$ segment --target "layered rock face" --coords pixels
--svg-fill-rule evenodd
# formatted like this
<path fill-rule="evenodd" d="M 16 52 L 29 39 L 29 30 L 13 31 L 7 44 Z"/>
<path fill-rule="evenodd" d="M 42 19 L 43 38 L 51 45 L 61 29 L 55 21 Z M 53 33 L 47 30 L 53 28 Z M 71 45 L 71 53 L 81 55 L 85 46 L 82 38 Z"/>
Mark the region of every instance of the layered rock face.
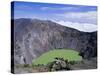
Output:
<path fill-rule="evenodd" d="M 82 57 L 88 59 L 92 57 L 96 57 L 97 55 L 97 32 L 82 32 L 75 29 L 69 28 L 58 24 L 51 21 L 45 20 L 47 21 L 34 19 L 33 20 L 31 19 L 26 19 L 23 18 L 19 19 L 11 20 L 14 21 L 14 60 L 15 64 L 31 64 L 33 59 L 37 58 L 38 57 L 42 54 L 50 50 L 61 48 L 73 49 L 79 52 Z"/>

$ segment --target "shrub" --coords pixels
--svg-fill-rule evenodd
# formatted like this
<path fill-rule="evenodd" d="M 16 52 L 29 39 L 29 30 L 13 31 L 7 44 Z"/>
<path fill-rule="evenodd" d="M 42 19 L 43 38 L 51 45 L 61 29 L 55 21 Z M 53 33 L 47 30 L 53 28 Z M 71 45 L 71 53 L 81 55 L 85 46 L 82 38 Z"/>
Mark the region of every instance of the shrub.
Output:
<path fill-rule="evenodd" d="M 70 70 L 70 66 L 67 60 L 66 61 L 62 58 L 54 58 L 56 59 L 52 62 L 48 63 L 47 67 L 48 67 L 50 71 L 54 71 L 63 70 Z"/>
<path fill-rule="evenodd" d="M 69 61 L 69 64 L 73 65 L 76 64 L 76 61 Z"/>
<path fill-rule="evenodd" d="M 30 67 L 30 65 L 28 64 L 24 64 L 24 67 Z"/>

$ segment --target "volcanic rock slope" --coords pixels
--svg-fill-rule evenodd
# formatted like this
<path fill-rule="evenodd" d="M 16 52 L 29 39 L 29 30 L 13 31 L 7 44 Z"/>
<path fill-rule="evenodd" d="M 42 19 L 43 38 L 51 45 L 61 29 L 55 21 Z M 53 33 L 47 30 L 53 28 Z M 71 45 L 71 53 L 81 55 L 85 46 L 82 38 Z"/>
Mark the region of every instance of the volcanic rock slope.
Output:
<path fill-rule="evenodd" d="M 48 20 L 29 19 L 21 18 L 22 19 L 18 19 L 12 20 L 14 27 L 14 60 L 15 64 L 31 64 L 33 59 L 37 58 L 38 57 L 42 54 L 50 50 L 61 48 L 73 49 L 79 52 L 83 57 L 84 58 L 88 59 L 92 57 L 96 57 L 97 55 L 97 32 L 82 32 L 75 29 L 69 28 L 58 24 Z"/>

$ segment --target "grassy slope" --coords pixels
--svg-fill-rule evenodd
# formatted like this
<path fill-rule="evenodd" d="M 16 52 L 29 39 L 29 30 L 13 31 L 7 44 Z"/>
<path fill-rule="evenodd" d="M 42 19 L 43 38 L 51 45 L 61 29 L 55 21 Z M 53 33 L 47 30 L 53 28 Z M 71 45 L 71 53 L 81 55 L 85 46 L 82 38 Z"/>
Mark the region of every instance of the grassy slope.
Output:
<path fill-rule="evenodd" d="M 45 65 L 50 62 L 54 61 L 55 56 L 56 57 L 65 58 L 63 59 L 68 59 L 68 61 L 81 61 L 82 60 L 81 56 L 78 55 L 78 52 L 74 51 L 75 50 L 63 49 L 54 49 L 56 50 L 52 50 L 46 53 L 45 53 L 36 59 L 35 60 L 34 59 L 32 63 L 36 65 L 40 64 L 44 64 Z"/>

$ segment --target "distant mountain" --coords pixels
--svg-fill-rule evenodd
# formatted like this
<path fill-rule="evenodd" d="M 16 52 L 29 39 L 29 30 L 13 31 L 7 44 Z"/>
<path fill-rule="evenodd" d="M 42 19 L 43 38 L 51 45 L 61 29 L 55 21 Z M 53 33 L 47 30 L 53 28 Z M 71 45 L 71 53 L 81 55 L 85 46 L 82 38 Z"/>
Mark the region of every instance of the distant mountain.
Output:
<path fill-rule="evenodd" d="M 86 59 L 93 58 L 91 57 L 96 57 L 97 55 L 97 31 L 95 32 L 84 32 L 78 31 L 78 30 L 63 26 L 54 22 L 46 20 L 31 19 L 27 19 L 22 18 L 20 19 L 16 19 L 11 21 L 14 22 L 14 53 L 15 64 L 25 64 L 23 63 L 31 64 L 32 60 L 38 57 L 42 54 L 50 50 L 52 50 L 58 48 L 64 48 L 73 49 L 79 52 L 82 57 Z"/>

